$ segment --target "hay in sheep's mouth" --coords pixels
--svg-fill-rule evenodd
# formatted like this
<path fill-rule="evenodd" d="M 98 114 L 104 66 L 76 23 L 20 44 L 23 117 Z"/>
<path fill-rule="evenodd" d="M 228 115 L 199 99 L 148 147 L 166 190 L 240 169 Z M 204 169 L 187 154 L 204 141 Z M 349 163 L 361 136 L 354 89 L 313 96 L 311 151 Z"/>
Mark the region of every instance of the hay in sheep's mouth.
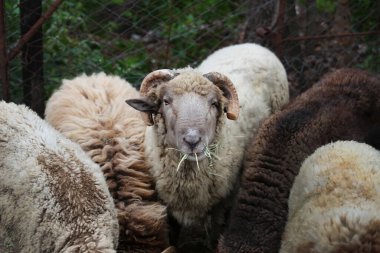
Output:
<path fill-rule="evenodd" d="M 184 153 L 181 151 L 175 148 L 167 148 L 169 149 L 178 151 L 180 153 L 180 157 L 176 170 L 177 173 L 181 168 L 185 160 L 191 161 L 192 162 L 196 162 L 198 171 L 200 170 L 199 161 L 203 159 L 204 157 L 208 159 L 208 168 L 210 169 L 214 168 L 214 163 L 215 159 L 220 159 L 217 155 L 218 148 L 219 144 L 214 144 L 206 146 L 202 152 L 190 154 Z"/>
<path fill-rule="evenodd" d="M 184 161 L 187 159 L 188 155 L 189 154 L 183 154 L 182 157 L 179 162 L 177 166 L 176 172 L 178 172 L 180 170 L 181 166 L 181 165 L 183 162 Z"/>
<path fill-rule="evenodd" d="M 188 154 L 187 159 L 187 160 L 192 161 L 193 161 L 197 162 L 202 160 L 207 157 L 205 153 L 206 151 L 206 149 L 203 150 L 203 151 L 196 153 L 192 153 Z"/>

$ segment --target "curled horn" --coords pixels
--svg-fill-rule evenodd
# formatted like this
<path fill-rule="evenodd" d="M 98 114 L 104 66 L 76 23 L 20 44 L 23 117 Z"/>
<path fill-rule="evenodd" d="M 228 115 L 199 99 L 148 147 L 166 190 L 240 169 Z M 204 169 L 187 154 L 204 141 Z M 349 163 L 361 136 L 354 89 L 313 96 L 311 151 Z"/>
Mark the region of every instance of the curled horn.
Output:
<path fill-rule="evenodd" d="M 238 118 L 240 109 L 238 97 L 236 90 L 233 84 L 230 79 L 226 76 L 220 73 L 216 72 L 211 72 L 209 73 L 203 75 L 203 76 L 210 80 L 213 83 L 222 90 L 224 95 L 228 98 L 227 117 L 227 118 L 231 120 L 235 120 Z"/>
<path fill-rule="evenodd" d="M 148 93 L 151 88 L 155 88 L 161 84 L 161 83 L 166 82 L 170 80 L 176 76 L 175 72 L 169 69 L 159 69 L 161 70 L 157 70 L 150 73 L 144 78 L 140 87 L 140 96 L 144 97 L 148 97 L 147 96 Z M 153 117 L 151 113 L 143 112 L 141 112 L 141 116 L 145 123 L 149 126 L 154 125 Z"/>

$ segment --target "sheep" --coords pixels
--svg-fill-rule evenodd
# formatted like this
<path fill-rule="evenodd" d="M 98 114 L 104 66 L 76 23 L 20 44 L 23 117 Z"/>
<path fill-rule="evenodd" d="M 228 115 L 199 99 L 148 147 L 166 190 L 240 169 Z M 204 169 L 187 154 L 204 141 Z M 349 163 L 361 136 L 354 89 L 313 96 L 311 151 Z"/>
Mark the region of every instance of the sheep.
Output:
<path fill-rule="evenodd" d="M 127 82 L 117 76 L 107 75 L 103 72 L 94 74 L 78 76 L 71 80 L 63 80 L 63 84 L 48 100 L 45 112 L 45 118 L 53 126 L 69 138 L 80 144 L 93 161 L 100 165 L 117 208 L 120 227 L 119 252 L 149 252 L 153 253 L 160 252 L 169 246 L 166 215 L 166 208 L 158 202 L 152 177 L 149 172 L 149 168 L 145 161 L 143 142 L 146 127 L 138 112 L 125 106 L 125 100 L 138 95 L 138 91 Z"/>
<path fill-rule="evenodd" d="M 286 225 L 280 253 L 312 252 L 317 253 L 355 252 L 380 252 L 380 215 L 378 211 L 380 207 L 380 152 L 367 144 L 350 141 L 339 141 L 318 148 L 315 152 L 304 161 L 290 191 L 288 221 Z"/>
<path fill-rule="evenodd" d="M 105 181 L 99 167 L 89 159 L 77 144 L 70 141 L 45 122 L 34 112 L 25 106 L 1 101 L 0 106 L 0 213 L 0 252 L 16 252 L 23 253 L 36 252 L 67 253 L 71 252 L 112 253 L 117 246 L 118 236 L 118 224 L 114 205 Z"/>
<path fill-rule="evenodd" d="M 237 184 L 244 148 L 249 135 L 254 133 L 262 120 L 277 110 L 288 101 L 289 95 L 287 77 L 284 67 L 275 55 L 267 49 L 259 45 L 247 43 L 223 48 L 213 53 L 196 69 L 189 67 L 173 70 L 166 69 L 153 71 L 143 79 L 140 89 L 140 98 L 132 99 L 125 101 L 131 106 L 142 113 L 142 117 L 147 125 L 145 137 L 145 151 L 156 185 L 157 192 L 166 205 L 171 216 L 183 227 L 206 223 L 206 227 L 211 227 L 213 208 L 230 196 Z M 230 120 L 226 122 L 223 111 Z"/>
<path fill-rule="evenodd" d="M 354 69 L 341 69 L 328 74 L 306 91 L 292 100 L 278 112 L 272 115 L 264 121 L 256 135 L 247 146 L 240 188 L 225 231 L 218 243 L 218 252 L 279 252 L 281 237 L 286 222 L 289 191 L 304 159 L 313 153 L 315 149 L 330 142 L 341 140 L 353 140 L 361 142 L 365 139 L 369 130 L 374 127 L 380 125 L 380 79 L 362 70 Z"/>

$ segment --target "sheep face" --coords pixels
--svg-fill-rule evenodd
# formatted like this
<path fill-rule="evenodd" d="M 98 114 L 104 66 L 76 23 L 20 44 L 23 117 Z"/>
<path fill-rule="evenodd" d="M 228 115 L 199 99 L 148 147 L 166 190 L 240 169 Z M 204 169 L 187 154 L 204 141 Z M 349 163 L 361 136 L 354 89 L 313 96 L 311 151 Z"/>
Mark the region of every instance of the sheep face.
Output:
<path fill-rule="evenodd" d="M 228 112 L 232 108 L 238 108 L 236 93 L 235 89 L 228 78 L 218 73 L 212 73 L 203 75 L 191 69 L 180 73 L 166 74 L 171 72 L 161 72 L 149 81 L 150 89 L 145 95 L 142 91 L 144 88 L 144 81 L 139 93 L 143 95 L 142 99 L 127 100 L 127 103 L 136 109 L 144 113 L 142 117 L 147 116 L 147 125 L 162 120 L 166 128 L 165 135 L 165 140 L 169 147 L 176 149 L 186 156 L 188 160 L 193 161 L 205 159 L 209 145 L 213 143 L 217 130 L 224 111 Z M 226 117 L 237 119 L 237 112 L 232 112 L 232 115 Z M 235 101 L 231 102 L 234 98 L 232 97 L 236 97 Z M 143 80 L 150 78 L 149 75 Z"/>
<path fill-rule="evenodd" d="M 159 112 L 162 116 L 164 120 L 166 129 L 166 141 L 170 146 L 175 148 L 188 155 L 188 160 L 195 160 L 197 157 L 200 161 L 205 158 L 206 148 L 213 142 L 215 135 L 217 122 L 222 112 L 223 99 L 216 87 L 208 93 L 203 95 L 196 92 L 187 92 L 180 94 L 176 94 L 170 84 L 166 88 L 163 94 L 162 101 Z"/>

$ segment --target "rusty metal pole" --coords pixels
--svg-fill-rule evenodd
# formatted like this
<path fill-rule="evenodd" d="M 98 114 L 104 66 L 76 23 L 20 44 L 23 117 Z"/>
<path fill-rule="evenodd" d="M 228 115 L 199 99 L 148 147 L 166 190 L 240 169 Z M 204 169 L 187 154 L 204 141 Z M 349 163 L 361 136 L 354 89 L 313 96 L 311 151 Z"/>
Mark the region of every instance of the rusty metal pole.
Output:
<path fill-rule="evenodd" d="M 275 47 L 277 56 L 281 58 L 283 56 L 284 52 L 283 43 L 283 39 L 285 32 L 285 14 L 286 4 L 286 0 L 278 0 L 279 2 L 278 16 L 277 25 L 277 31 L 273 42 Z"/>
<path fill-rule="evenodd" d="M 283 39 L 285 32 L 285 18 L 286 0 L 277 0 L 271 25 L 268 27 L 263 26 L 256 29 L 256 33 L 258 37 L 266 39 L 270 41 L 272 45 L 277 56 L 280 58 L 284 55 Z"/>
<path fill-rule="evenodd" d="M 61 0 L 55 0 L 51 5 L 47 11 L 42 15 L 26 33 L 21 37 L 13 48 L 11 48 L 7 56 L 8 62 L 9 62 L 14 58 L 20 53 L 21 49 L 32 37 L 41 27 L 51 16 L 57 9 L 61 3 L 63 1 Z"/>
<path fill-rule="evenodd" d="M 6 42 L 6 38 L 5 17 L 5 5 L 4 0 L 0 0 L 0 76 L 2 87 L 2 99 L 8 102 L 10 101 L 9 83 L 8 72 L 8 66 Z"/>
<path fill-rule="evenodd" d="M 28 106 L 35 111 L 42 117 L 44 112 L 44 94 L 43 61 L 43 38 L 42 27 L 39 27 L 27 43 L 22 47 L 21 51 L 23 88 L 24 97 L 23 102 Z M 23 0 L 20 6 L 20 25 L 21 35 L 24 36 L 39 19 L 42 13 L 42 0 Z"/>

